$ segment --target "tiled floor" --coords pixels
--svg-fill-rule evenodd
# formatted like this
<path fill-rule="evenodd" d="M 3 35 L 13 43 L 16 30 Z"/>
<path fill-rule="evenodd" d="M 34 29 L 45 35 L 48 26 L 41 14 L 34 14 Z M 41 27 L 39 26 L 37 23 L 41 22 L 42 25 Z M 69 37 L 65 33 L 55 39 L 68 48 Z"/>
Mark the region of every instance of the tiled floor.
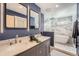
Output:
<path fill-rule="evenodd" d="M 51 56 L 70 56 L 66 54 L 58 51 L 56 50 L 52 50 L 51 52 Z"/>
<path fill-rule="evenodd" d="M 55 47 L 50 47 L 50 51 L 52 52 L 50 54 L 51 56 L 75 56 L 75 53 L 73 54 L 73 52 L 70 52 L 70 50 L 69 51 L 67 51 L 63 49 L 63 50 L 62 49 L 59 49 Z M 73 50 L 72 51 L 73 51 Z"/>
<path fill-rule="evenodd" d="M 70 46 L 62 44 L 60 44 L 56 43 L 55 46 L 55 48 L 57 48 L 64 51 L 69 53 L 73 55 L 76 55 L 76 50 L 75 46 Z"/>

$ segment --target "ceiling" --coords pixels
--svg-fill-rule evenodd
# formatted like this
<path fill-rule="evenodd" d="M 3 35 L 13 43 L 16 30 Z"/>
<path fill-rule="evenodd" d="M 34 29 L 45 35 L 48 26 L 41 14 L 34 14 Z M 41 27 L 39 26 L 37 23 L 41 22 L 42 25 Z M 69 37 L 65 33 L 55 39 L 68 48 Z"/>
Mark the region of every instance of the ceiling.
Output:
<path fill-rule="evenodd" d="M 45 14 L 53 14 L 60 10 L 70 6 L 74 5 L 74 3 L 36 3 L 36 5 L 37 5 L 41 8 L 41 12 Z M 56 7 L 57 4 L 59 7 Z"/>

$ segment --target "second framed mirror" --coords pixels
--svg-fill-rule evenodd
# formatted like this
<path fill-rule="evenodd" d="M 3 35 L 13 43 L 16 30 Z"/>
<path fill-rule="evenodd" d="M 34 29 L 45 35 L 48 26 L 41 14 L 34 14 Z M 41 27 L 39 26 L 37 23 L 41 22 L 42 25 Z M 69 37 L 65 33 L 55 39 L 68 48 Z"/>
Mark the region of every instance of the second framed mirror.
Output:
<path fill-rule="evenodd" d="M 32 10 L 30 10 L 30 29 L 39 29 L 39 13 L 36 12 Z"/>

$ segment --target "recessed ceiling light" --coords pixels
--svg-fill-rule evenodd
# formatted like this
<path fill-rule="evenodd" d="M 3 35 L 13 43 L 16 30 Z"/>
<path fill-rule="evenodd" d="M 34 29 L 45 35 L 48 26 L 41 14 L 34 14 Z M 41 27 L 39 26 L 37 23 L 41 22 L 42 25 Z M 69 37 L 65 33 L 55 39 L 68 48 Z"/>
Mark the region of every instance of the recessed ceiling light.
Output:
<path fill-rule="evenodd" d="M 56 5 L 56 8 L 60 7 L 58 6 L 60 5 Z"/>

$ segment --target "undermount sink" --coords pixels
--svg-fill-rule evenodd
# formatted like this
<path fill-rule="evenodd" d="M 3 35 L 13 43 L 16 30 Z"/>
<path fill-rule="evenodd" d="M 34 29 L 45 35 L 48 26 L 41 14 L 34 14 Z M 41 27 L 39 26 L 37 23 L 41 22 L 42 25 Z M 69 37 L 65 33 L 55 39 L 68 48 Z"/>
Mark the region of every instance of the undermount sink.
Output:
<path fill-rule="evenodd" d="M 15 48 L 17 47 L 21 46 L 19 47 L 27 45 L 27 46 L 31 45 L 30 46 L 38 44 L 40 44 L 35 41 L 30 41 L 30 38 L 28 37 L 20 37 L 16 39 L 17 41 L 17 43 L 15 43 L 15 39 L 9 40 L 8 41 L 9 44 L 7 45 L 8 44 L 4 44 L 0 46 L 1 47 L 0 50 L 1 51 L 7 48 L 13 49 L 17 49 Z M 38 39 L 41 43 L 42 41 L 40 37 L 39 37 L 37 37 L 37 41 Z M 12 44 L 11 46 L 10 44 L 11 42 Z M 18 41 L 21 40 L 21 42 Z"/>

